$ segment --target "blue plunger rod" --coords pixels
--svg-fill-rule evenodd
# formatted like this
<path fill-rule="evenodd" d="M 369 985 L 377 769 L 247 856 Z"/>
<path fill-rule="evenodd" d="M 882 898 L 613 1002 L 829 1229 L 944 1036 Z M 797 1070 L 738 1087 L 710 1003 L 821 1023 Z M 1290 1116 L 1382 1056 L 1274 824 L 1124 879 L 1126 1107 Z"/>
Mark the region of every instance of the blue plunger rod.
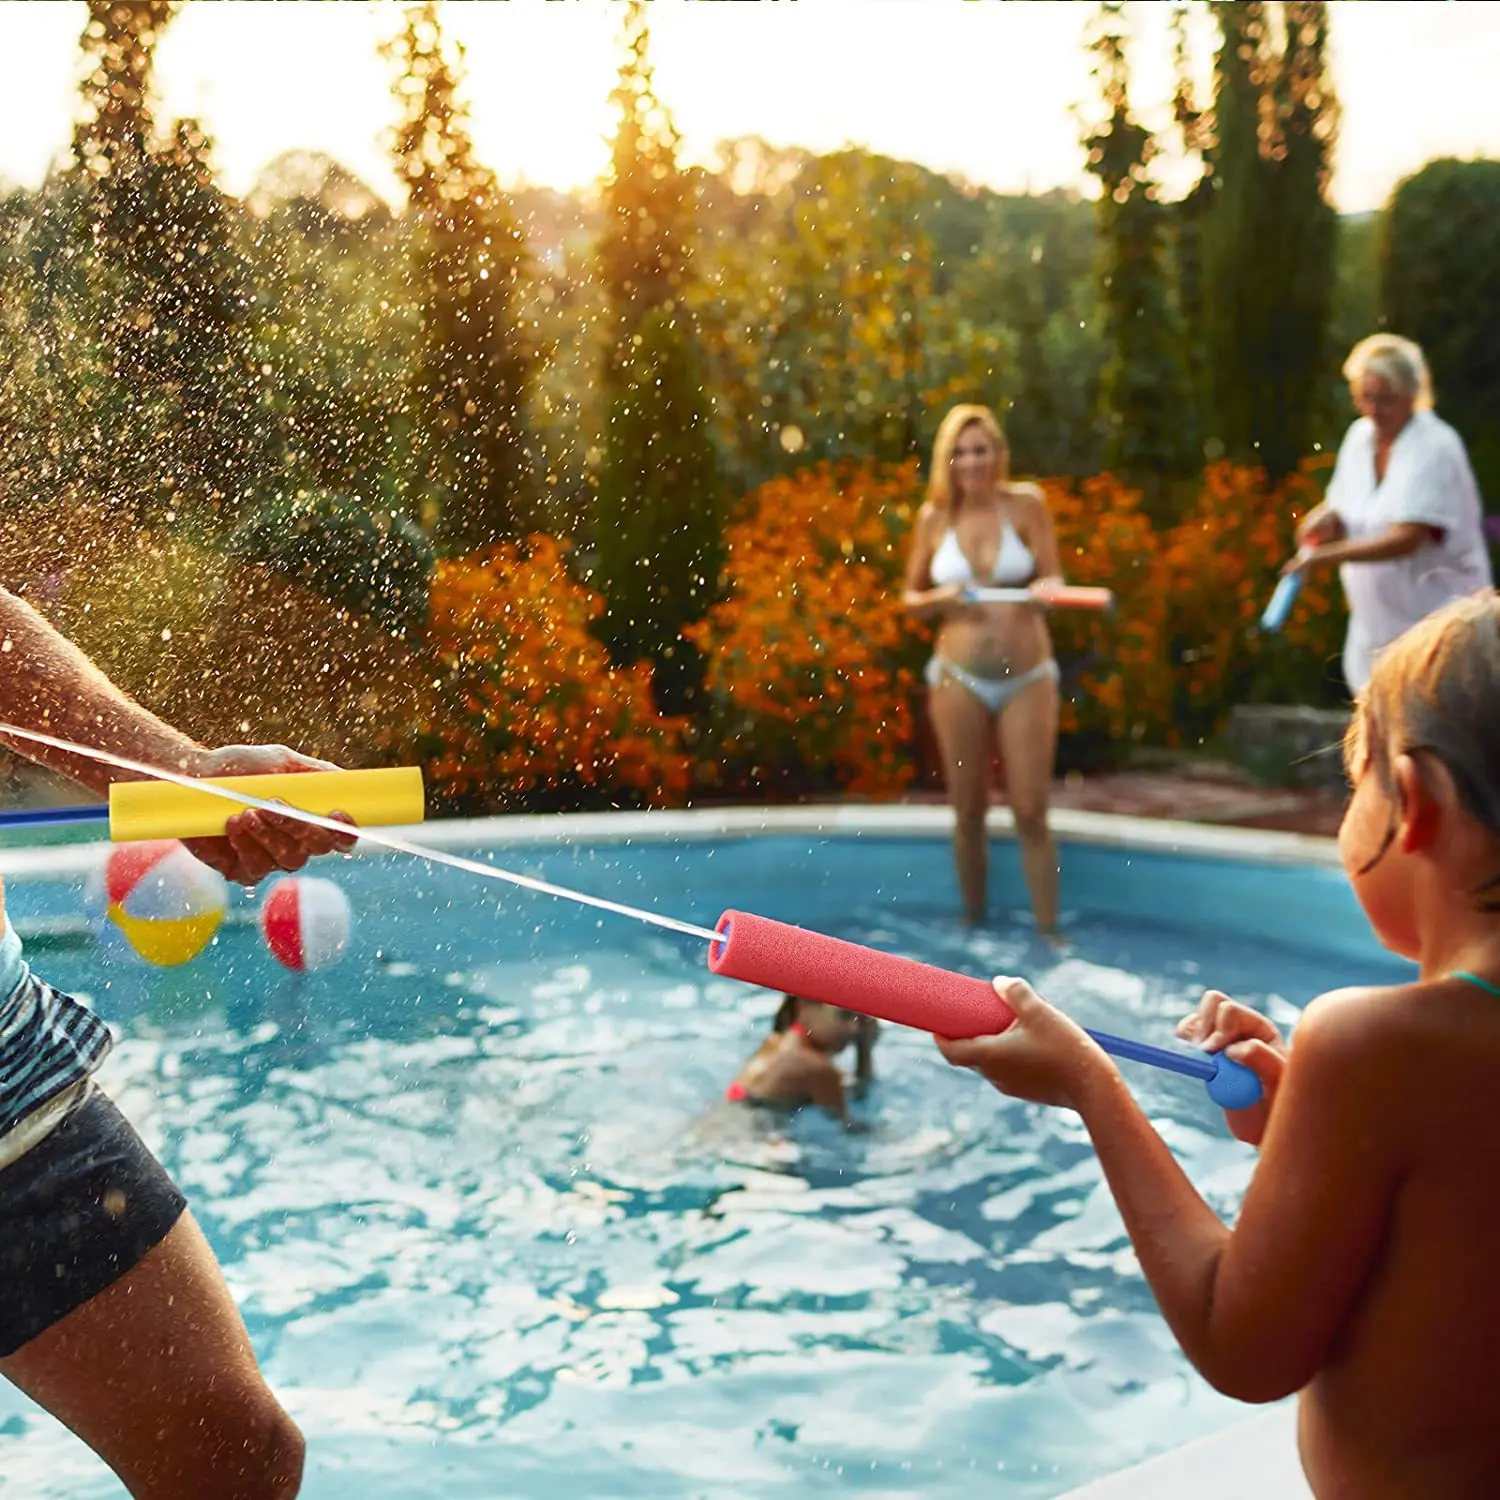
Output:
<path fill-rule="evenodd" d="M 0 810 L 0 827 L 22 827 L 81 823 L 108 820 L 109 808 L 107 804 L 87 805 Z"/>

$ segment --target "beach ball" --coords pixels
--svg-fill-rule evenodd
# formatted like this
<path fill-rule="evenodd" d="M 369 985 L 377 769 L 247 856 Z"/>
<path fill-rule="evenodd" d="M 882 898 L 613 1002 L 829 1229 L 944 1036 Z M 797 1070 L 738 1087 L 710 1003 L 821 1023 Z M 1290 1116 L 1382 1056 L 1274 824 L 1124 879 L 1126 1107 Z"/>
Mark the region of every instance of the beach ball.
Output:
<path fill-rule="evenodd" d="M 126 843 L 112 850 L 103 869 L 103 883 L 107 917 L 138 955 L 156 966 L 176 966 L 190 961 L 211 941 L 223 921 L 228 899 L 227 885 L 220 875 L 197 860 L 176 839 Z"/>
<path fill-rule="evenodd" d="M 269 889 L 261 911 L 260 927 L 272 955 L 284 966 L 297 972 L 325 968 L 337 962 L 347 948 L 351 927 L 351 906 L 342 888 L 330 880 L 313 877 L 291 876 L 279 880 Z"/>

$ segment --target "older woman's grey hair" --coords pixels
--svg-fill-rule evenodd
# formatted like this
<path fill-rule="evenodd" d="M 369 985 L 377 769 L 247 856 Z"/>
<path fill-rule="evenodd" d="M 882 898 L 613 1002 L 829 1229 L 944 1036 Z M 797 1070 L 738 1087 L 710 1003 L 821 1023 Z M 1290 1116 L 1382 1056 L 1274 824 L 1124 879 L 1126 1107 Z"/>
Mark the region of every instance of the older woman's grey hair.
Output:
<path fill-rule="evenodd" d="M 1411 399 L 1417 410 L 1431 409 L 1433 402 L 1430 374 L 1422 349 L 1413 341 L 1395 334 L 1379 333 L 1367 337 L 1355 345 L 1345 362 L 1342 373 L 1351 386 L 1367 374 L 1386 381 L 1392 389 Z"/>

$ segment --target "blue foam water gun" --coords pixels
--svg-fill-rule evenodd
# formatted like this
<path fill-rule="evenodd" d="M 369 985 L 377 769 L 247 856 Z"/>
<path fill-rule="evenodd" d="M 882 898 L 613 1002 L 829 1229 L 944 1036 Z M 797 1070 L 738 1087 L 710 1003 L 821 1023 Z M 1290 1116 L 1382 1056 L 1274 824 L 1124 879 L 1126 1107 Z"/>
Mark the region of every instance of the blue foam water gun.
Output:
<path fill-rule="evenodd" d="M 1288 618 L 1302 586 L 1303 575 L 1301 571 L 1285 575 L 1280 578 L 1276 588 L 1261 617 L 1260 628 L 1265 633 L 1278 633 Z"/>

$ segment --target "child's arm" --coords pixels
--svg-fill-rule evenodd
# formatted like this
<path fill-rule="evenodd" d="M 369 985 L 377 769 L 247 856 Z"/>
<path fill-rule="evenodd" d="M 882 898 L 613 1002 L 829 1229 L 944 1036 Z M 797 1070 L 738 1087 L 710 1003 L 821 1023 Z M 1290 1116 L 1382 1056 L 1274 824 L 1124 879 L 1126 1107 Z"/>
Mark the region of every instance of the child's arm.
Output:
<path fill-rule="evenodd" d="M 1392 1128 L 1403 1093 L 1400 1057 L 1379 1039 L 1369 1013 L 1379 993 L 1353 992 L 1323 998 L 1304 1015 L 1264 1142 L 1260 1163 L 1232 1234 L 1202 1199 L 1132 1097 L 1112 1063 L 1083 1032 L 1017 982 L 1001 990 L 1019 1018 L 1005 1036 L 942 1046 L 951 1061 L 978 1068 L 1010 1093 L 1077 1108 L 1088 1129 L 1148 1282 L 1169 1325 L 1193 1364 L 1218 1390 L 1243 1401 L 1272 1401 L 1300 1389 L 1323 1366 L 1379 1250 L 1399 1175 Z"/>
<path fill-rule="evenodd" d="M 828 1056 L 809 1047 L 782 1048 L 773 1066 L 772 1076 L 776 1093 L 789 1100 L 804 1101 L 818 1107 L 835 1118 L 846 1121 L 847 1115 L 845 1090 L 840 1070 Z"/>
<path fill-rule="evenodd" d="M 833 1062 L 825 1057 L 817 1060 L 808 1070 L 804 1081 L 809 1101 L 831 1116 L 842 1121 L 847 1119 L 847 1105 L 842 1076 Z"/>
<path fill-rule="evenodd" d="M 878 1032 L 879 1024 L 874 1017 L 861 1017 L 856 1042 L 856 1063 L 850 1095 L 861 1099 L 874 1079 L 873 1066 L 873 1051 Z"/>

